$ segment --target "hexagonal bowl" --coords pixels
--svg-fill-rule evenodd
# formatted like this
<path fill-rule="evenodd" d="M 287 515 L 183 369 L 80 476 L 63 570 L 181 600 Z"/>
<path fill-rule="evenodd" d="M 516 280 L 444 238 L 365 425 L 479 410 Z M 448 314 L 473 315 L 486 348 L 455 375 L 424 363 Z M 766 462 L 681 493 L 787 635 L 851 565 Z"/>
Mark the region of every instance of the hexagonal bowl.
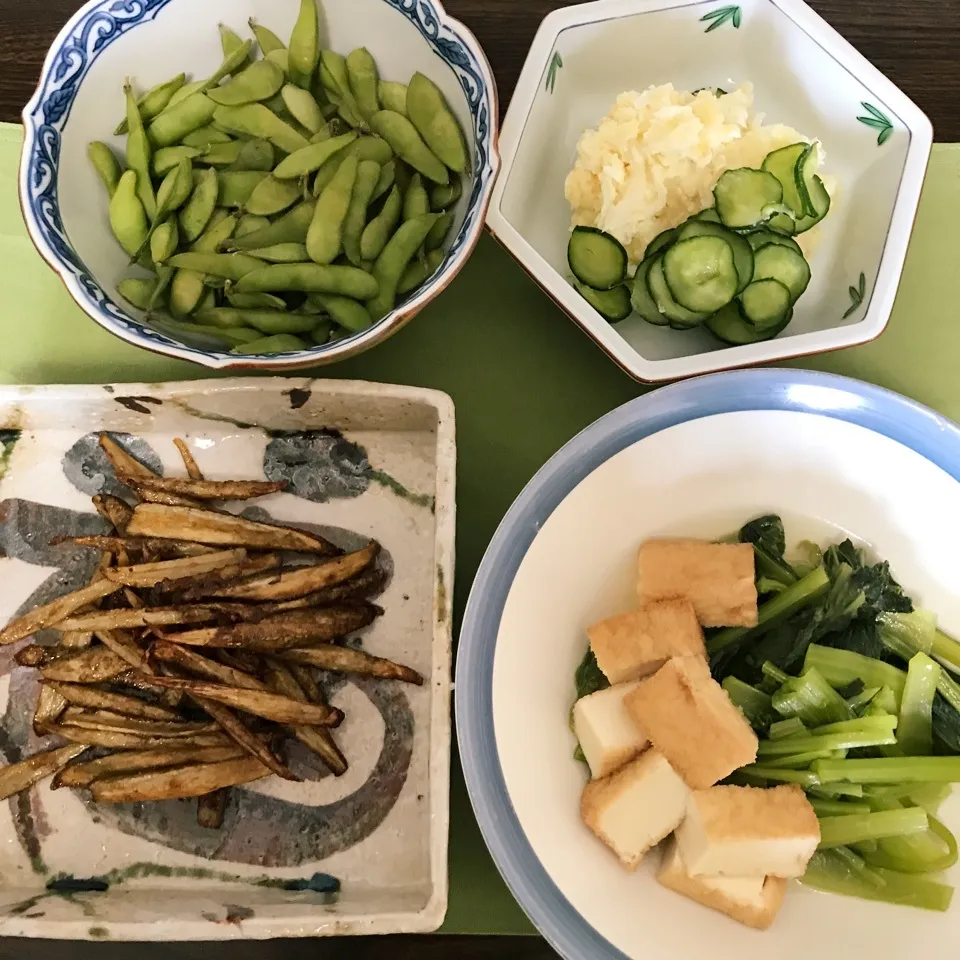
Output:
<path fill-rule="evenodd" d="M 491 230 L 554 300 L 626 371 L 641 381 L 659 381 L 831 350 L 876 339 L 888 322 L 907 249 L 932 142 L 932 125 L 914 104 L 801 0 L 746 0 L 733 6 L 721 0 L 689 3 L 684 0 L 602 0 L 557 11 L 542 21 L 503 125 L 500 143 L 503 166 L 486 219 Z M 574 163 L 578 138 L 604 116 L 620 92 L 671 82 L 678 90 L 734 86 L 749 80 L 755 87 L 755 109 L 773 123 L 784 123 L 822 142 L 826 156 L 825 171 L 836 178 L 839 188 L 811 261 L 813 278 L 786 330 L 772 341 L 726 348 L 701 329 L 684 332 L 652 326 L 635 314 L 615 325 L 607 323 L 570 285 L 566 254 L 571 209 L 564 197 L 564 180 Z"/>

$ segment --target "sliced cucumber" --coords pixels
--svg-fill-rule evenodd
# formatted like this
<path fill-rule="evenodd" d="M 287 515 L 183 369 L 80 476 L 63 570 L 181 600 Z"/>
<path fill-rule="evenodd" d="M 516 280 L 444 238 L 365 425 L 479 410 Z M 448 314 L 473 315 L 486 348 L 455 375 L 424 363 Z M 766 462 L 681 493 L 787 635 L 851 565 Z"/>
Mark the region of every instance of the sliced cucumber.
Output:
<path fill-rule="evenodd" d="M 671 244 L 676 240 L 680 229 L 675 227 L 663 231 L 651 240 L 644 253 L 644 259 L 650 258 L 655 254 Z"/>
<path fill-rule="evenodd" d="M 718 223 L 720 223 L 720 217 L 715 207 L 710 207 L 703 210 L 689 218 L 690 220 L 707 221 Z"/>
<path fill-rule="evenodd" d="M 810 268 L 802 254 L 784 246 L 776 244 L 769 244 L 754 252 L 754 280 L 774 279 L 782 283 L 789 291 L 794 303 L 805 290 L 810 280 Z"/>
<path fill-rule="evenodd" d="M 814 176 L 808 190 L 809 196 L 818 213 L 814 216 L 805 217 L 797 221 L 794 232 L 798 234 L 808 230 L 820 222 L 826 215 L 830 209 L 831 199 L 820 177 Z"/>
<path fill-rule="evenodd" d="M 811 217 L 816 216 L 821 213 L 812 195 L 813 181 L 819 171 L 819 151 L 816 144 L 812 143 L 808 145 L 803 154 L 799 157 L 795 166 L 794 177 L 795 187 L 802 205 L 802 209 L 796 209 L 798 219 L 805 216 Z"/>
<path fill-rule="evenodd" d="M 781 211 L 773 214 L 764 224 L 765 228 L 779 233 L 786 236 L 792 236 L 796 231 L 796 222 L 794 217 Z"/>
<path fill-rule="evenodd" d="M 733 229 L 745 229 L 761 225 L 777 212 L 783 196 L 783 188 L 776 176 L 766 171 L 747 168 L 739 168 L 725 171 L 719 179 L 713 191 L 718 215 L 723 224 Z"/>
<path fill-rule="evenodd" d="M 659 326 L 667 326 L 670 320 L 661 313 L 648 287 L 647 274 L 654 259 L 650 258 L 643 261 L 638 267 L 634 276 L 631 300 L 634 309 L 646 322 Z"/>
<path fill-rule="evenodd" d="M 729 345 L 747 345 L 772 339 L 786 327 L 792 317 L 792 309 L 788 311 L 779 324 L 762 330 L 746 321 L 735 304 L 729 304 L 706 320 L 704 326 L 718 339 Z"/>
<path fill-rule="evenodd" d="M 678 241 L 663 254 L 663 274 L 670 292 L 677 303 L 689 310 L 699 313 L 712 313 L 730 302 L 736 294 L 739 286 L 739 277 L 736 269 L 732 247 L 724 238 L 716 236 L 697 236 Z"/>
<path fill-rule="evenodd" d="M 762 247 L 771 244 L 782 245 L 802 254 L 802 250 L 797 242 L 791 238 L 782 234 L 764 229 L 746 235 L 746 240 L 754 251 L 758 250 Z"/>
<path fill-rule="evenodd" d="M 686 328 L 694 327 L 703 322 L 709 314 L 689 310 L 675 301 L 667 284 L 663 270 L 662 255 L 656 255 L 650 262 L 647 275 L 647 288 L 660 313 L 662 313 L 672 325 L 679 324 Z"/>
<path fill-rule="evenodd" d="M 626 250 L 615 237 L 599 229 L 585 226 L 576 226 L 572 232 L 568 245 L 568 263 L 575 277 L 582 283 L 596 290 L 608 290 L 622 282 L 626 276 L 628 261 Z"/>
<path fill-rule="evenodd" d="M 799 142 L 773 151 L 767 155 L 762 164 L 762 169 L 774 175 L 781 184 L 783 192 L 782 202 L 791 209 L 794 217 L 803 217 L 806 212 L 805 203 L 798 184 L 796 174 L 798 163 L 807 153 L 810 145 L 804 142 Z"/>
<path fill-rule="evenodd" d="M 779 280 L 765 279 L 751 282 L 740 296 L 740 307 L 743 317 L 758 330 L 765 330 L 779 324 L 791 308 L 791 293 Z"/>
<path fill-rule="evenodd" d="M 589 304 L 609 322 L 613 323 L 624 319 L 629 316 L 632 311 L 629 288 L 624 284 L 619 284 L 607 290 L 597 290 L 575 281 L 576 289 Z"/>
<path fill-rule="evenodd" d="M 739 278 L 737 293 L 741 292 L 750 282 L 753 277 L 753 251 L 748 239 L 724 227 L 720 224 L 709 221 L 691 220 L 681 228 L 678 239 L 683 240 L 696 236 L 716 236 L 725 240 L 730 246 L 733 252 L 734 264 Z"/>

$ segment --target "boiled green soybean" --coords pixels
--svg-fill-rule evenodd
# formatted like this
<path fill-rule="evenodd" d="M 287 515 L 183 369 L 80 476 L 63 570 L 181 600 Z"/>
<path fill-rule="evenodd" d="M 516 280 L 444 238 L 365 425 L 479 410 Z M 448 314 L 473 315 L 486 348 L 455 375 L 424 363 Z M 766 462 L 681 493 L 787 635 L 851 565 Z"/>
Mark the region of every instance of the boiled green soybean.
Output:
<path fill-rule="evenodd" d="M 364 46 L 354 50 L 346 57 L 345 64 L 350 91 L 362 116 L 368 121 L 380 108 L 378 93 L 379 76 L 375 60 Z"/>
<path fill-rule="evenodd" d="M 261 216 L 271 216 L 289 208 L 302 197 L 302 190 L 297 180 L 279 180 L 273 175 L 269 175 L 259 182 L 250 194 L 245 203 L 245 208 L 248 213 Z"/>
<path fill-rule="evenodd" d="M 397 295 L 405 295 L 422 285 L 442 264 L 445 255 L 443 251 L 438 249 L 430 252 L 423 258 L 417 258 L 410 262 L 403 274 L 397 288 Z"/>
<path fill-rule="evenodd" d="M 179 222 L 180 234 L 186 242 L 191 243 L 200 237 L 210 220 L 216 206 L 219 193 L 219 184 L 216 171 L 211 168 L 201 172 L 198 180 L 188 201 L 179 212 Z"/>
<path fill-rule="evenodd" d="M 261 171 L 219 171 L 217 174 L 219 186 L 217 205 L 230 208 L 245 208 L 256 187 L 269 175 Z"/>
<path fill-rule="evenodd" d="M 145 311 L 149 308 L 151 300 L 159 282 L 156 278 L 125 278 L 118 283 L 117 290 L 122 297 L 135 307 Z"/>
<path fill-rule="evenodd" d="M 266 228 L 270 226 L 270 220 L 265 216 L 250 214 L 246 214 L 240 218 L 233 236 L 239 238 Z"/>
<path fill-rule="evenodd" d="M 285 46 L 278 36 L 271 30 L 259 24 L 253 18 L 249 18 L 248 24 L 255 37 L 264 56 L 275 50 L 286 50 Z"/>
<path fill-rule="evenodd" d="M 236 285 L 237 292 L 271 292 L 334 293 L 362 300 L 369 300 L 376 296 L 379 289 L 379 283 L 370 273 L 351 266 L 307 264 L 271 264 L 246 274 Z"/>
<path fill-rule="evenodd" d="M 150 123 L 147 133 L 152 144 L 156 147 L 169 146 L 184 140 L 187 135 L 209 124 L 218 106 L 203 93 L 195 93 L 165 110 Z"/>
<path fill-rule="evenodd" d="M 197 311 L 196 318 L 198 323 L 224 328 L 247 326 L 269 335 L 288 333 L 305 333 L 311 331 L 316 324 L 316 317 L 296 314 L 286 310 L 258 309 L 246 309 L 231 307 L 222 307 Z"/>
<path fill-rule="evenodd" d="M 314 216 L 316 201 L 308 200 L 300 203 L 268 226 L 233 240 L 231 246 L 237 250 L 244 250 L 275 245 L 279 243 L 294 242 L 304 243 Z"/>
<path fill-rule="evenodd" d="M 367 224 L 361 236 L 361 256 L 364 261 L 371 261 L 376 259 L 386 244 L 400 219 L 402 207 L 402 202 L 399 189 L 395 184 L 388 195 L 383 207 L 376 217 Z"/>
<path fill-rule="evenodd" d="M 424 241 L 424 249 L 428 252 L 433 251 L 441 247 L 452 225 L 453 217 L 449 212 L 444 212 L 437 215 L 436 221 Z"/>
<path fill-rule="evenodd" d="M 333 320 L 337 322 L 340 326 L 353 332 L 359 332 L 373 324 L 369 313 L 363 304 L 354 299 L 332 294 L 314 294 L 313 299 L 320 304 Z"/>
<path fill-rule="evenodd" d="M 343 226 L 343 249 L 348 259 L 357 267 L 361 264 L 360 240 L 366 224 L 367 210 L 380 177 L 380 165 L 373 161 L 363 161 L 358 164 L 353 191 Z"/>
<path fill-rule="evenodd" d="M 182 142 L 184 146 L 194 147 L 205 150 L 215 144 L 233 142 L 233 137 L 228 133 L 219 129 L 211 124 L 208 124 L 183 137 Z"/>
<path fill-rule="evenodd" d="M 306 138 L 262 104 L 255 103 L 232 107 L 217 106 L 208 101 L 215 107 L 212 117 L 216 125 L 223 130 L 256 138 L 267 139 L 284 152 L 292 153 L 308 145 Z"/>
<path fill-rule="evenodd" d="M 305 176 L 320 168 L 333 156 L 351 143 L 357 138 L 357 134 L 352 131 L 316 144 L 310 144 L 291 154 L 279 163 L 274 171 L 274 176 L 278 179 L 290 179 Z"/>
<path fill-rule="evenodd" d="M 354 156 L 358 161 L 371 160 L 381 164 L 388 163 L 393 156 L 393 152 L 389 145 L 381 138 L 373 136 L 361 136 L 332 156 L 318 171 L 313 186 L 314 195 L 318 196 L 332 179 L 340 165 L 347 156 Z"/>
<path fill-rule="evenodd" d="M 186 78 L 185 73 L 181 73 L 172 79 L 159 84 L 149 90 L 136 101 L 141 122 L 146 123 L 160 114 L 168 105 L 175 94 L 182 88 Z M 126 115 L 114 132 L 115 136 L 123 135 L 129 131 L 129 124 Z"/>
<path fill-rule="evenodd" d="M 419 173 L 415 173 L 404 194 L 403 207 L 403 220 L 410 220 L 424 215 L 430 212 L 429 196 Z"/>
<path fill-rule="evenodd" d="M 219 106 L 235 106 L 268 100 L 279 92 L 285 81 L 285 74 L 275 63 L 265 59 L 253 63 L 222 86 L 209 90 L 206 95 Z"/>
<path fill-rule="evenodd" d="M 447 185 L 434 184 L 430 191 L 430 197 L 431 209 L 435 212 L 445 210 L 454 205 L 460 198 L 462 194 L 462 179 L 454 177 Z"/>
<path fill-rule="evenodd" d="M 406 116 L 407 112 L 406 102 L 407 98 L 407 85 L 402 83 L 387 81 L 380 81 L 378 89 L 379 99 L 383 108 Z"/>
<path fill-rule="evenodd" d="M 428 147 L 447 167 L 458 173 L 465 173 L 468 167 L 468 158 L 465 140 L 459 123 L 449 107 L 440 89 L 422 73 L 416 72 L 409 82 L 406 103 L 408 117 Z"/>
<path fill-rule="evenodd" d="M 173 256 L 179 245 L 179 232 L 176 217 L 171 216 L 162 222 L 153 233 L 150 242 L 150 251 L 152 260 L 157 264 L 161 264 Z"/>
<path fill-rule="evenodd" d="M 292 33 L 288 49 L 289 55 L 291 78 L 298 86 L 308 89 L 311 83 L 318 64 L 320 54 L 319 41 L 318 12 L 315 0 L 301 0 L 300 11 Z"/>
<path fill-rule="evenodd" d="M 428 214 L 413 220 L 407 221 L 401 225 L 390 239 L 378 257 L 373 267 L 372 273 L 379 285 L 379 293 L 367 303 L 367 308 L 373 321 L 378 321 L 393 309 L 396 300 L 397 288 L 405 270 L 436 221 L 438 214 Z"/>
<path fill-rule="evenodd" d="M 124 87 L 128 125 L 130 130 L 126 145 L 126 156 L 127 166 L 137 174 L 137 190 L 138 196 L 148 217 L 152 220 L 156 215 L 157 210 L 156 199 L 152 183 L 150 170 L 152 157 L 152 149 L 137 108 L 131 87 L 128 82 Z"/>
<path fill-rule="evenodd" d="M 320 106 L 309 91 L 288 83 L 281 90 L 281 97 L 286 108 L 296 121 L 314 136 L 326 125 L 323 116 Z"/>
<path fill-rule="evenodd" d="M 258 248 L 248 251 L 248 255 L 273 263 L 287 263 L 308 262 L 310 258 L 305 245 L 300 243 L 284 243 L 266 247 Z"/>
<path fill-rule="evenodd" d="M 388 162 L 380 166 L 380 171 L 378 181 L 375 187 L 371 200 L 373 202 L 389 190 L 394 184 L 396 177 L 396 160 L 389 160 Z"/>
<path fill-rule="evenodd" d="M 233 347 L 231 353 L 239 355 L 271 355 L 292 352 L 298 352 L 308 349 L 308 344 L 293 334 L 280 334 L 275 336 L 260 339 Z"/>
<path fill-rule="evenodd" d="M 177 166 L 184 157 L 190 160 L 201 158 L 204 163 L 208 162 L 203 156 L 203 151 L 199 149 L 182 145 L 161 148 L 153 153 L 151 166 L 153 175 L 159 178 L 163 177 Z"/>
<path fill-rule="evenodd" d="M 239 293 L 229 288 L 226 292 L 226 298 L 231 306 L 243 309 L 263 309 L 286 310 L 286 303 L 282 298 L 266 293 Z"/>
<path fill-rule="evenodd" d="M 128 169 L 121 177 L 110 203 L 109 218 L 114 235 L 126 253 L 132 257 L 137 255 L 147 239 L 149 228 L 147 217 L 137 191 L 137 172 Z"/>
<path fill-rule="evenodd" d="M 253 171 L 270 172 L 275 164 L 275 153 L 273 145 L 267 139 L 254 139 L 242 143 L 235 161 L 228 168 L 233 171 Z"/>
<path fill-rule="evenodd" d="M 190 270 L 238 281 L 248 274 L 263 268 L 263 262 L 247 255 L 238 253 L 221 254 L 217 253 L 187 252 L 178 254 L 170 259 L 169 264 L 178 269 Z"/>
<path fill-rule="evenodd" d="M 444 184 L 449 183 L 449 173 L 444 165 L 425 143 L 411 121 L 401 114 L 386 109 L 374 114 L 370 121 L 371 128 L 389 144 L 392 149 L 399 157 L 424 176 L 437 183 Z"/>
<path fill-rule="evenodd" d="M 310 257 L 316 264 L 330 264 L 342 250 L 343 228 L 358 171 L 358 162 L 355 156 L 348 156 L 341 164 L 335 176 L 317 199 L 314 217 L 307 235 L 306 247 Z"/>
<path fill-rule="evenodd" d="M 88 156 L 97 174 L 103 183 L 109 197 L 113 196 L 123 172 L 120 163 L 112 149 L 104 143 L 97 141 L 92 141 L 88 146 Z"/>

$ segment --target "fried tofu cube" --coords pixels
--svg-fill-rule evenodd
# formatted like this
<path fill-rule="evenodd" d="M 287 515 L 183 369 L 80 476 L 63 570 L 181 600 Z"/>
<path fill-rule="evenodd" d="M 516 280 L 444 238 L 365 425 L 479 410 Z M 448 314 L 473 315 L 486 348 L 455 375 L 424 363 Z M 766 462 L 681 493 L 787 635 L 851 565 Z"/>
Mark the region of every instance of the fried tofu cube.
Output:
<path fill-rule="evenodd" d="M 693 605 L 700 623 L 706 627 L 738 626 L 751 627 L 758 623 L 758 602 L 755 581 L 754 551 L 750 544 L 728 544 L 676 539 L 655 539 L 646 542 L 640 547 L 638 563 L 638 592 L 641 603 L 679 597 L 688 599 Z"/>
<path fill-rule="evenodd" d="M 726 914 L 736 921 L 759 930 L 765 930 L 772 924 L 783 902 L 787 881 L 776 877 L 710 877 L 690 875 L 683 860 L 676 837 L 669 839 L 664 846 L 661 863 L 657 878 L 662 885 L 703 905 Z"/>
<path fill-rule="evenodd" d="M 723 689 L 711 676 L 706 662 L 702 657 L 673 657 L 653 676 L 641 681 L 636 689 L 625 697 L 626 709 L 651 742 L 693 790 L 712 786 L 735 770 L 755 761 L 759 740 L 747 721 Z"/>
<path fill-rule="evenodd" d="M 705 655 L 704 637 L 692 604 L 683 599 L 670 599 L 647 604 L 636 610 L 605 619 L 588 628 L 587 633 L 598 665 L 611 683 L 616 684 L 646 676 L 656 671 L 673 655 Z"/>
<path fill-rule="evenodd" d="M 816 814 L 801 788 L 795 785 L 783 785 L 770 788 L 719 786 L 695 791 L 690 795 L 686 818 L 676 833 L 683 861 L 692 876 L 778 877 L 793 878 L 802 876 L 820 841 L 820 831 Z"/>
<path fill-rule="evenodd" d="M 639 755 L 650 743 L 628 713 L 624 705 L 624 697 L 636 688 L 636 682 L 615 685 L 591 694 L 578 700 L 574 706 L 573 713 L 574 730 L 594 780 L 609 775 Z"/>
<path fill-rule="evenodd" d="M 616 773 L 602 779 L 589 781 L 584 788 L 581 799 L 581 816 L 588 827 L 613 850 L 625 868 L 632 871 L 638 866 L 645 853 L 676 829 L 685 814 L 689 790 L 662 755 L 649 749 Z"/>

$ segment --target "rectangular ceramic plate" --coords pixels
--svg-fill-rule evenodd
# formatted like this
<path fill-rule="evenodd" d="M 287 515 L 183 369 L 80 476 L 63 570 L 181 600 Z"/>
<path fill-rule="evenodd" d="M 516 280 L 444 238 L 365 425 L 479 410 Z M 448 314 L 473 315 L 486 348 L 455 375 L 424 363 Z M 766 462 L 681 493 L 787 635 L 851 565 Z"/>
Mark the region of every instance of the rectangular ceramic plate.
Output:
<path fill-rule="evenodd" d="M 139 805 L 95 805 L 77 790 L 50 791 L 48 781 L 0 805 L 0 935 L 131 940 L 205 940 L 427 931 L 438 927 L 446 910 L 450 719 L 450 588 L 453 582 L 455 450 L 453 405 L 447 395 L 429 390 L 346 381 L 237 379 L 169 384 L 0 388 L 0 625 L 27 608 L 75 588 L 89 574 L 91 554 L 48 545 L 53 537 L 101 530 L 89 497 L 116 484 L 95 444 L 99 430 L 131 434 L 137 455 L 172 476 L 185 475 L 172 438 L 183 436 L 209 479 L 285 477 L 289 490 L 247 506 L 258 515 L 319 530 L 346 549 L 370 536 L 379 540 L 390 579 L 378 602 L 386 613 L 360 637 L 363 649 L 411 665 L 427 679 L 423 687 L 363 679 L 332 681 L 327 693 L 347 715 L 336 736 L 351 768 L 337 779 L 291 750 L 290 759 L 306 779 L 295 784 L 272 777 L 233 791 L 222 830 L 199 829 L 193 800 Z M 9 761 L 43 748 L 30 726 L 37 689 L 34 672 L 14 665 L 15 646 L 0 649 L 0 753 Z M 286 891 L 283 882 L 307 879 L 319 871 L 339 878 L 343 886 L 336 900 L 319 893 Z M 60 877 L 107 879 L 106 892 L 52 893 L 46 884 Z"/>

